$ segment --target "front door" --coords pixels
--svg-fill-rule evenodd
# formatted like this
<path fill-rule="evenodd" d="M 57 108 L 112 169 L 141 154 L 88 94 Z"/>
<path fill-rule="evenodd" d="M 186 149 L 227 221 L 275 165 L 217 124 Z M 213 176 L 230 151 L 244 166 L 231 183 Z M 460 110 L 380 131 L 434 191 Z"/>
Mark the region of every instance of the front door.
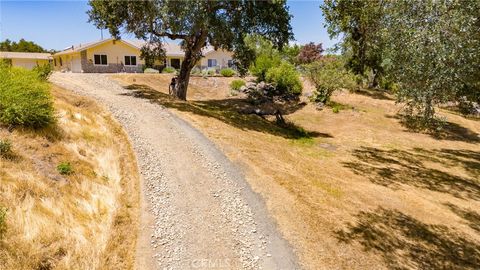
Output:
<path fill-rule="evenodd" d="M 180 67 L 180 59 L 172 59 L 170 60 L 171 66 L 172 67 L 176 69 L 179 69 Z"/>

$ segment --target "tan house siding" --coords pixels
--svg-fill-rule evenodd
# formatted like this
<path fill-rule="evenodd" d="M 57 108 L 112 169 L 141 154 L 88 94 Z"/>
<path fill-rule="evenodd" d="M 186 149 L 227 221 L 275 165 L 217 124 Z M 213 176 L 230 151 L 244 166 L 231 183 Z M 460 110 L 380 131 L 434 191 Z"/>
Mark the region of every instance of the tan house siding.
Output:
<path fill-rule="evenodd" d="M 145 61 L 140 58 L 141 53 L 140 49 L 145 42 L 139 41 L 133 41 L 108 39 L 101 41 L 87 43 L 69 48 L 54 55 L 54 66 L 56 70 L 77 72 L 96 73 L 136 72 L 142 72 Z M 232 60 L 233 53 L 221 50 L 215 51 L 212 46 L 207 46 L 203 51 L 205 56 L 197 62 L 197 67 L 204 69 L 208 68 L 208 59 L 216 59 L 216 64 L 209 68 L 221 69 L 229 66 L 229 60 Z M 179 69 L 184 57 L 184 53 L 178 44 L 170 43 L 166 43 L 164 48 L 166 51 L 166 59 L 163 61 L 156 61 L 153 67 L 160 70 L 167 66 Z M 95 64 L 95 55 L 104 55 L 107 59 L 107 64 L 99 63 Z M 136 58 L 136 65 L 126 65 L 125 60 L 125 56 L 131 56 Z"/>
<path fill-rule="evenodd" d="M 6 60 L 10 64 L 15 67 L 20 67 L 28 69 L 32 69 L 37 66 L 42 65 L 48 64 L 51 59 L 51 55 L 48 53 L 41 53 L 19 52 L 5 52 L 1 51 L 0 54 L 0 59 Z"/>
<path fill-rule="evenodd" d="M 55 68 L 58 70 L 62 70 L 75 72 L 96 73 L 136 72 L 142 72 L 144 63 L 144 61 L 140 59 L 140 50 L 132 45 L 120 40 L 117 41 L 110 39 L 97 44 L 89 45 L 79 49 L 74 48 L 56 54 L 54 57 L 56 64 Z M 105 55 L 107 59 L 107 65 L 95 64 L 95 55 Z M 125 65 L 125 57 L 127 56 L 135 57 L 136 61 L 136 65 Z"/>
<path fill-rule="evenodd" d="M 206 53 L 204 57 L 200 60 L 200 62 L 199 66 L 202 68 L 208 68 L 208 59 L 215 59 L 217 63 L 217 65 L 213 68 L 224 68 L 228 67 L 228 60 L 232 60 L 233 54 L 234 53 L 222 50 L 218 50 L 216 51 L 212 51 L 208 53 Z"/>

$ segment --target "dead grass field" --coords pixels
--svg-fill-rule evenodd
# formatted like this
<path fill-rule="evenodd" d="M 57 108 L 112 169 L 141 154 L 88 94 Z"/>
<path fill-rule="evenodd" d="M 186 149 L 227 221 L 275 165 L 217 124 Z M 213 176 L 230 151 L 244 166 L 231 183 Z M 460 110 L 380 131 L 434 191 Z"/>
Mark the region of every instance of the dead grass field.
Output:
<path fill-rule="evenodd" d="M 0 206 L 8 209 L 6 217 L 7 231 L 4 239 L 0 240 L 0 269 L 13 269 L 132 269 L 134 264 L 139 205 L 139 178 L 135 158 L 126 134 L 107 112 L 88 99 L 80 97 L 52 85 L 58 122 L 56 126 L 45 130 L 33 131 L 16 129 L 12 132 L 0 127 L 0 137 L 12 141 L 14 155 L 8 159 L 0 159 Z M 71 162 L 74 173 L 70 175 L 61 175 L 56 168 L 60 162 Z"/>
<path fill-rule="evenodd" d="M 193 78 L 189 89 L 190 102 L 179 102 L 156 90 L 167 92 L 169 79 L 164 75 L 115 75 L 116 79 L 133 89 L 131 95 L 149 99 L 169 108 L 201 130 L 223 149 L 228 157 L 244 168 L 250 185 L 265 198 L 270 212 L 277 222 L 280 230 L 296 249 L 303 265 L 308 269 L 480 269 L 480 122 L 442 111 L 450 123 L 442 137 L 410 132 L 395 118 L 399 108 L 389 96 L 366 90 L 356 94 L 340 91 L 332 99 L 346 107 L 337 114 L 328 108 L 318 111 L 310 104 L 285 117 L 294 124 L 292 129 L 282 129 L 266 119 L 253 115 L 243 115 L 236 111 L 245 104 L 236 97 L 228 97 L 229 90 L 219 77 L 214 84 L 211 79 Z"/>

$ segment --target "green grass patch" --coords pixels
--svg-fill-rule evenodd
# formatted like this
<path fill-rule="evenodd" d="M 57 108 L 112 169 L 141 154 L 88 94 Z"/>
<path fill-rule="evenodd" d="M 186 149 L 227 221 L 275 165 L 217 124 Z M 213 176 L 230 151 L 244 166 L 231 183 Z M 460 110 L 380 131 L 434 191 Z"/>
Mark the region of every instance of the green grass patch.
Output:
<path fill-rule="evenodd" d="M 334 113 L 338 113 L 342 110 L 349 110 L 355 108 L 350 105 L 346 104 L 344 104 L 333 101 L 330 100 L 327 104 L 328 106 L 332 108 L 332 112 Z"/>
<path fill-rule="evenodd" d="M 57 171 L 62 175 L 70 175 L 74 173 L 72 165 L 68 162 L 61 162 L 57 167 Z"/>
<path fill-rule="evenodd" d="M 292 139 L 291 142 L 293 145 L 306 147 L 310 147 L 315 145 L 315 139 L 310 137 L 301 137 L 297 139 Z"/>
<path fill-rule="evenodd" d="M 1 241 L 4 237 L 6 233 L 7 229 L 6 219 L 7 217 L 7 209 L 0 207 L 0 239 Z"/>

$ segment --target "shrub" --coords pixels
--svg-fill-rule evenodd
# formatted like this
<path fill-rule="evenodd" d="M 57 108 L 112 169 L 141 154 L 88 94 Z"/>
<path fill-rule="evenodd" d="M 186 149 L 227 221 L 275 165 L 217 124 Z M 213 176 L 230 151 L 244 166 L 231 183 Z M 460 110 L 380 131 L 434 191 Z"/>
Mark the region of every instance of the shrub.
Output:
<path fill-rule="evenodd" d="M 224 68 L 226 69 L 222 69 L 220 72 L 220 74 L 224 77 L 231 77 L 235 75 L 235 71 L 233 69 L 229 68 Z"/>
<path fill-rule="evenodd" d="M 202 72 L 200 68 L 196 67 L 195 67 L 191 70 L 191 74 L 194 75 L 200 75 Z"/>
<path fill-rule="evenodd" d="M 257 57 L 252 65 L 249 70 L 252 75 L 257 77 L 258 82 L 267 80 L 266 79 L 266 75 L 268 71 L 272 68 L 280 65 L 281 63 L 281 58 L 277 55 L 275 54 L 271 55 L 264 54 L 257 56 Z"/>
<path fill-rule="evenodd" d="M 287 62 L 283 62 L 277 67 L 273 67 L 268 70 L 266 74 L 266 81 L 273 83 L 276 87 L 279 92 L 284 93 L 297 94 L 295 95 L 301 94 L 302 90 L 302 84 L 298 73 L 293 65 Z"/>
<path fill-rule="evenodd" d="M 216 70 L 213 68 L 209 68 L 205 70 L 205 74 L 209 76 L 212 76 L 216 74 Z"/>
<path fill-rule="evenodd" d="M 338 59 L 325 57 L 321 60 L 305 66 L 306 76 L 315 86 L 316 90 L 313 96 L 313 101 L 326 104 L 335 90 L 343 88 L 353 90 L 356 86 L 356 77 L 345 69 L 342 61 Z"/>
<path fill-rule="evenodd" d="M 54 122 L 54 111 L 52 99 L 49 93 L 49 85 L 38 76 L 37 72 L 27 70 L 20 68 L 10 68 L 4 65 L 0 65 L 0 122 L 7 125 L 14 126 L 20 125 L 26 127 L 39 128 L 44 127 Z"/>
<path fill-rule="evenodd" d="M 332 112 L 335 113 L 339 113 L 340 111 L 339 107 L 336 106 L 332 108 Z"/>
<path fill-rule="evenodd" d="M 150 68 L 146 68 L 144 71 L 144 73 L 148 73 L 147 74 L 151 73 L 156 74 L 160 72 L 156 69 Z"/>
<path fill-rule="evenodd" d="M 57 166 L 57 170 L 60 174 L 65 175 L 69 175 L 73 173 L 73 169 L 70 163 L 68 162 L 62 162 Z"/>
<path fill-rule="evenodd" d="M 0 208 L 0 240 L 3 239 L 4 236 L 7 230 L 6 219 L 7 210 L 5 208 L 1 207 Z"/>
<path fill-rule="evenodd" d="M 234 80 L 230 83 L 230 87 L 232 90 L 236 90 L 236 91 L 240 90 L 241 87 L 246 85 L 246 82 L 244 80 L 236 79 L 238 80 Z"/>
<path fill-rule="evenodd" d="M 52 66 L 49 64 L 45 64 L 43 65 L 38 65 L 33 69 L 38 75 L 41 80 L 47 81 L 53 70 Z"/>
<path fill-rule="evenodd" d="M 172 67 L 165 67 L 162 71 L 162 73 L 175 73 L 176 71 L 176 69 Z"/>
<path fill-rule="evenodd" d="M 8 140 L 0 140 L 0 156 L 2 157 L 6 157 L 10 156 L 12 152 L 11 147 L 11 142 Z"/>

